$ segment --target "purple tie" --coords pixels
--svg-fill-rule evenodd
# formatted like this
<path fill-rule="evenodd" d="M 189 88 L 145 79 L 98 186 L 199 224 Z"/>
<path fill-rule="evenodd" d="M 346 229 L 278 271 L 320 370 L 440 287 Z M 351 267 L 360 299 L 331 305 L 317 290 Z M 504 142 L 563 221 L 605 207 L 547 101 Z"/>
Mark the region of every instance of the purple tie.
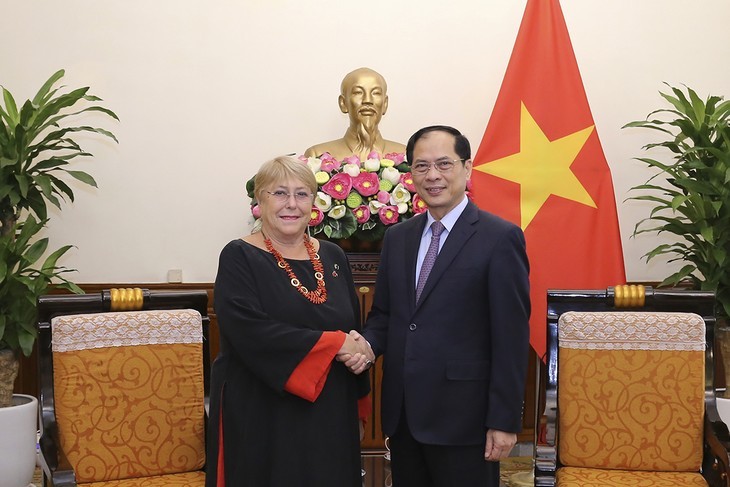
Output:
<path fill-rule="evenodd" d="M 430 244 L 421 267 L 416 289 L 416 301 L 417 303 L 423 290 L 428 277 L 437 257 L 439 249 L 440 236 L 445 227 L 440 221 L 434 221 L 431 226 L 432 235 Z"/>

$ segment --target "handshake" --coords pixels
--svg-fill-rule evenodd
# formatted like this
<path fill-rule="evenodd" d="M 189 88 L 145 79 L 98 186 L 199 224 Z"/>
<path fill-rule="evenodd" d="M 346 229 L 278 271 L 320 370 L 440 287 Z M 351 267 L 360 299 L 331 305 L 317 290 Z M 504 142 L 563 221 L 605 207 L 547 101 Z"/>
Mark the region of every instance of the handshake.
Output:
<path fill-rule="evenodd" d="M 336 360 L 343 363 L 350 371 L 356 374 L 360 374 L 370 368 L 373 364 L 375 360 L 375 356 L 367 340 L 356 331 L 352 329 L 346 337 L 345 341 L 341 348 L 336 355 Z"/>

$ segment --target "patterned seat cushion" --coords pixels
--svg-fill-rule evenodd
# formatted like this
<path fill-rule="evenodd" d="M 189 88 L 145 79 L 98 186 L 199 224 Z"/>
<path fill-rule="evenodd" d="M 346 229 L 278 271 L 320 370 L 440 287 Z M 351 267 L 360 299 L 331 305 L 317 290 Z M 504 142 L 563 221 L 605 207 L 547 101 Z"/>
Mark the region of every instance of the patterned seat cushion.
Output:
<path fill-rule="evenodd" d="M 587 468 L 564 467 L 558 470 L 556 477 L 558 487 L 690 487 L 707 487 L 707 483 L 699 473 L 689 472 L 658 472 L 611 470 Z"/>
<path fill-rule="evenodd" d="M 704 322 L 700 316 L 684 313 L 608 312 L 601 313 L 572 312 L 561 315 L 559 325 L 559 456 L 561 465 L 602 469 L 689 472 L 699 472 L 701 463 L 704 408 Z M 640 485 L 632 483 L 600 485 Z M 645 485 L 676 485 L 651 483 Z"/>
<path fill-rule="evenodd" d="M 54 400 L 61 447 L 71 463 L 78 482 L 94 482 L 154 476 L 198 470 L 205 464 L 204 419 L 204 399 L 201 315 L 195 310 L 172 310 L 168 311 L 145 311 L 61 316 L 53 319 Z"/>
<path fill-rule="evenodd" d="M 205 473 L 200 470 L 195 472 L 188 472 L 177 474 L 118 480 L 106 481 L 82 484 L 78 485 L 86 487 L 203 487 L 205 483 Z"/>

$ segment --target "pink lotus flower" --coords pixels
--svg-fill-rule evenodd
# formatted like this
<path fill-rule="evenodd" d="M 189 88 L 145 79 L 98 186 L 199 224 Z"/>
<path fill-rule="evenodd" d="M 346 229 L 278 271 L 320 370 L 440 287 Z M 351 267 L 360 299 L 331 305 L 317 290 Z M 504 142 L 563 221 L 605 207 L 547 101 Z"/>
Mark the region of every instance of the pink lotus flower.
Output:
<path fill-rule="evenodd" d="M 362 224 L 366 222 L 370 219 L 371 214 L 369 209 L 367 205 L 361 205 L 356 208 L 352 210 L 358 224 Z"/>
<path fill-rule="evenodd" d="M 413 214 L 419 214 L 424 212 L 427 210 L 427 206 L 425 202 L 418 194 L 414 194 L 412 200 Z"/>
<path fill-rule="evenodd" d="M 252 216 L 257 219 L 261 217 L 261 211 L 259 205 L 256 205 L 252 207 L 251 212 L 252 212 Z"/>
<path fill-rule="evenodd" d="M 354 164 L 358 166 L 359 167 L 361 166 L 361 162 L 358 156 L 356 155 L 352 155 L 345 158 L 341 161 L 343 165 L 346 164 Z"/>
<path fill-rule="evenodd" d="M 340 169 L 341 164 L 338 160 L 333 157 L 328 153 L 324 153 L 320 158 L 321 162 L 320 170 L 328 173 L 332 173 L 332 172 Z"/>
<path fill-rule="evenodd" d="M 319 224 L 323 221 L 324 217 L 324 214 L 320 209 L 316 207 L 312 207 L 311 213 L 310 220 L 308 224 L 310 226 L 315 226 Z"/>
<path fill-rule="evenodd" d="M 353 186 L 353 180 L 347 173 L 337 173 L 325 184 L 322 186 L 322 190 L 327 194 L 331 196 L 335 199 L 342 200 L 346 199 L 346 198 Z"/>
<path fill-rule="evenodd" d="M 399 214 L 397 206 L 387 205 L 389 206 L 384 206 L 379 209 L 379 217 L 381 221 L 384 225 L 391 225 L 397 223 L 400 215 Z"/>
<path fill-rule="evenodd" d="M 368 155 L 367 159 L 375 159 L 379 160 L 380 158 L 380 157 L 379 153 L 375 151 L 371 151 Z"/>
<path fill-rule="evenodd" d="M 399 153 L 393 152 L 385 155 L 384 158 L 392 160 L 397 165 L 402 163 L 405 159 L 405 154 L 403 153 Z"/>
<path fill-rule="evenodd" d="M 401 175 L 400 179 L 400 183 L 404 185 L 407 190 L 412 193 L 415 193 L 416 191 L 411 172 L 409 172 Z"/>
<path fill-rule="evenodd" d="M 377 173 L 369 172 L 361 172 L 358 176 L 354 178 L 353 185 L 358 192 L 363 196 L 371 196 L 375 194 L 379 191 L 379 181 Z"/>
<path fill-rule="evenodd" d="M 377 193 L 377 200 L 382 203 L 388 203 L 390 200 L 390 194 L 386 191 L 382 191 L 382 190 Z"/>
<path fill-rule="evenodd" d="M 473 186 L 471 178 L 466 181 L 466 189 L 467 191 L 471 191 Z"/>

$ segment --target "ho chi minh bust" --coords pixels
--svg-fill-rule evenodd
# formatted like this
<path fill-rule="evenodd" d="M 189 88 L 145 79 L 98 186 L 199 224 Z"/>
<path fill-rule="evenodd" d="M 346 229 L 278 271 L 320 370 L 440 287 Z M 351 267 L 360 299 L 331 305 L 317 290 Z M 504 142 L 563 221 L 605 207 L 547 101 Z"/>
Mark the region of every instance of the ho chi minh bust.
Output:
<path fill-rule="evenodd" d="M 314 145 L 305 151 L 306 156 L 319 156 L 326 152 L 339 160 L 352 155 L 358 155 L 362 161 L 367 159 L 370 152 L 375 151 L 382 155 L 394 152 L 405 153 L 405 146 L 397 142 L 385 140 L 378 129 L 379 122 L 388 109 L 387 85 L 384 78 L 374 70 L 367 68 L 359 68 L 347 74 L 341 84 L 341 93 L 338 98 L 338 103 L 341 111 L 349 116 L 350 125 L 342 138 Z"/>

